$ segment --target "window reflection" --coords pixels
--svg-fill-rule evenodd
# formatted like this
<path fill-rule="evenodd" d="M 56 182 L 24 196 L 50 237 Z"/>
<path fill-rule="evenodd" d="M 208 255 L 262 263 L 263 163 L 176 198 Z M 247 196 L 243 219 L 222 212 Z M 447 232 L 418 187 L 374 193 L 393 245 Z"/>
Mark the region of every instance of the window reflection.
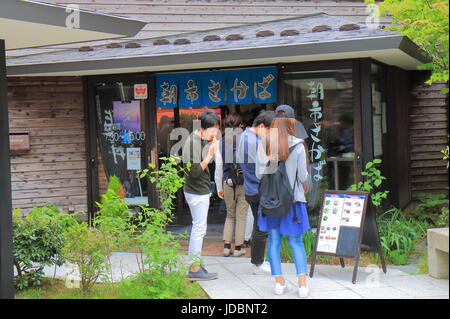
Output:
<path fill-rule="evenodd" d="M 148 203 L 148 198 L 146 181 L 142 180 L 138 177 L 137 171 L 145 166 L 145 141 L 147 137 L 145 133 L 143 117 L 144 104 L 143 100 L 133 100 L 133 84 L 125 84 L 121 82 L 113 83 L 99 83 L 96 88 L 96 111 L 98 131 L 98 139 L 102 163 L 98 166 L 103 166 L 105 175 L 99 172 L 99 178 L 105 178 L 109 179 L 110 176 L 118 176 L 126 194 L 125 199 L 129 205 L 142 205 Z M 100 182 L 100 184 L 106 184 L 108 181 Z"/>
<path fill-rule="evenodd" d="M 307 142 L 310 161 L 310 189 L 307 200 L 311 215 L 317 215 L 320 209 L 323 193 L 326 189 L 347 190 L 354 181 L 354 137 L 352 69 L 341 69 L 339 70 L 330 70 L 290 72 L 285 74 L 285 101 L 296 109 L 297 119 L 302 122 L 309 136 Z"/>
<path fill-rule="evenodd" d="M 375 158 L 382 158 L 383 152 L 383 135 L 387 133 L 386 116 L 386 102 L 385 91 L 384 84 L 385 86 L 384 75 L 384 71 L 379 65 L 375 64 L 371 64 L 371 78 L 372 76 L 371 84 L 372 106 L 372 115 L 373 137 L 373 152 Z"/>
<path fill-rule="evenodd" d="M 170 150 L 172 146 L 175 142 L 170 140 L 170 132 L 174 129 L 175 125 L 174 116 L 174 108 L 157 108 L 157 132 L 158 154 L 158 158 L 164 157 L 168 157 L 170 154 Z"/>

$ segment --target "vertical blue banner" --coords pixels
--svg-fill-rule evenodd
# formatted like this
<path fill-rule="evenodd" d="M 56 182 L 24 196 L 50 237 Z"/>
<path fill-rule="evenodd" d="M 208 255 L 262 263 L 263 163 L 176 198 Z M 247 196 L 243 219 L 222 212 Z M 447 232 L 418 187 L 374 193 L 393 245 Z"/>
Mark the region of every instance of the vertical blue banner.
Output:
<path fill-rule="evenodd" d="M 228 104 L 252 104 L 253 90 L 252 78 L 251 74 L 252 70 L 246 69 L 248 70 L 226 71 L 227 91 L 227 100 Z"/>
<path fill-rule="evenodd" d="M 202 73 L 187 73 L 185 74 L 180 74 L 178 78 L 179 88 L 179 94 L 180 98 L 179 101 L 179 107 L 194 107 L 203 105 L 203 101 L 202 96 L 203 96 L 202 87 Z"/>
<path fill-rule="evenodd" d="M 178 107 L 178 80 L 176 75 L 170 74 L 158 74 L 156 77 L 156 103 L 157 107 Z"/>
<path fill-rule="evenodd" d="M 203 105 L 207 106 L 216 105 L 226 105 L 226 85 L 225 76 L 224 72 L 218 72 L 206 72 L 202 74 L 203 82 L 203 92 L 202 90 L 203 98 Z"/>
<path fill-rule="evenodd" d="M 254 103 L 277 103 L 277 89 L 278 71 L 276 67 L 267 68 L 259 69 L 252 70 L 253 87 Z"/>

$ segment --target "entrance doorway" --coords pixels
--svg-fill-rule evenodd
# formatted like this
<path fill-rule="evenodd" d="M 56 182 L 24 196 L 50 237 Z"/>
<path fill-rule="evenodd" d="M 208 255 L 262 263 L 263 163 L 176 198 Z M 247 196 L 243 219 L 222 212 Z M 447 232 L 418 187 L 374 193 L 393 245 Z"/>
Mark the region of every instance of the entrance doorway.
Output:
<path fill-rule="evenodd" d="M 308 134 L 307 144 L 310 161 L 310 191 L 307 195 L 308 211 L 313 226 L 319 213 L 322 195 L 325 190 L 346 190 L 361 179 L 360 173 L 364 164 L 376 157 L 385 159 L 388 130 L 386 92 L 384 81 L 385 74 L 382 64 L 371 65 L 372 61 L 363 59 L 281 65 L 276 70 L 277 84 L 272 93 L 277 98 L 269 103 L 250 103 L 201 103 L 202 107 L 181 105 L 181 94 L 172 105 L 158 105 L 158 74 L 137 74 L 93 77 L 87 80 L 88 149 L 89 177 L 88 186 L 92 213 L 96 210 L 95 204 L 106 187 L 108 177 L 114 174 L 119 176 L 126 185 L 128 203 L 148 202 L 152 207 L 158 207 L 157 189 L 150 183 L 138 182 L 131 168 L 139 162 L 143 169 L 150 163 L 158 166 L 160 157 L 171 156 L 171 149 L 180 139 L 170 140 L 170 134 L 174 128 L 185 128 L 190 133 L 193 128 L 193 121 L 206 109 L 213 109 L 223 121 L 228 114 L 236 113 L 241 116 L 246 126 L 250 126 L 260 110 L 274 110 L 278 104 L 289 104 L 294 108 L 297 118 L 304 126 Z M 208 224 L 223 224 L 226 215 L 224 201 L 219 199 L 215 191 L 212 196 Z M 191 225 L 191 215 L 181 190 L 177 198 L 174 222 L 179 225 Z M 148 99 L 138 99 L 132 91 L 136 84 L 148 84 Z M 126 149 L 135 150 L 141 157 L 131 162 L 127 162 Z M 215 189 L 214 180 L 215 163 L 210 163 L 212 189 Z M 220 82 L 220 71 L 204 71 Z M 110 112 L 115 122 L 110 124 Z M 256 87 L 249 85 L 256 92 Z M 174 78 L 167 77 L 169 82 Z"/>
<path fill-rule="evenodd" d="M 182 108 L 178 107 L 173 108 L 161 107 L 157 107 L 157 138 L 158 158 L 166 157 L 175 154 L 170 154 L 171 147 L 179 141 L 177 140 L 170 140 L 170 132 L 177 127 L 182 127 L 187 129 L 191 133 L 193 129 L 193 120 L 197 119 L 204 110 L 211 109 L 217 113 L 222 123 L 228 114 L 236 113 L 240 115 L 246 127 L 252 126 L 253 121 L 261 110 L 274 110 L 276 107 L 276 103 L 263 103 L 259 104 L 233 104 L 217 106 L 209 106 Z M 210 208 L 208 216 L 208 224 L 222 224 L 225 222 L 226 214 L 225 202 L 218 197 L 215 191 L 211 197 Z M 177 195 L 177 201 L 175 211 L 175 223 L 179 225 L 190 225 L 192 221 L 189 208 L 184 198 L 183 190 L 180 190 Z M 214 178 L 215 164 L 213 161 L 209 166 L 211 177 L 211 187 L 214 191 L 216 189 Z M 175 155 L 181 156 L 181 153 Z"/>

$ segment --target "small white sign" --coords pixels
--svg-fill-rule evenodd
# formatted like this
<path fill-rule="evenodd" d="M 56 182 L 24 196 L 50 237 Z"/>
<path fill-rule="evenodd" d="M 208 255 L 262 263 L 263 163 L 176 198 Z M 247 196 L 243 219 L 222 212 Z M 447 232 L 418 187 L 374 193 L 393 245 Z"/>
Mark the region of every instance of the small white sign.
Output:
<path fill-rule="evenodd" d="M 134 87 L 134 99 L 147 99 L 148 97 L 148 91 L 147 84 L 135 84 Z"/>
<path fill-rule="evenodd" d="M 140 170 L 141 168 L 141 149 L 139 148 L 127 148 L 127 170 Z"/>

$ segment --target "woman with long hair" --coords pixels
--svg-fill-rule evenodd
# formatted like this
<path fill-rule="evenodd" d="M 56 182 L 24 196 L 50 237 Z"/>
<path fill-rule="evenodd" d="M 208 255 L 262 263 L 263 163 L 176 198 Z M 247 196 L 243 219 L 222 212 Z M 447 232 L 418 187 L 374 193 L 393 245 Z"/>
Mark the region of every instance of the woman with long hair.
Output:
<path fill-rule="evenodd" d="M 262 178 L 264 174 L 273 174 L 278 162 L 285 162 L 286 171 L 290 184 L 294 191 L 294 202 L 283 217 L 268 216 L 258 212 L 258 224 L 261 230 L 268 232 L 268 255 L 272 274 L 276 282 L 274 293 L 278 295 L 286 293 L 290 288 L 289 283 L 282 277 L 280 251 L 283 236 L 287 236 L 288 242 L 291 248 L 298 278 L 298 295 L 303 298 L 308 297 L 308 288 L 306 284 L 307 266 L 307 259 L 301 236 L 310 228 L 306 206 L 305 194 L 308 190 L 308 184 L 307 180 L 308 174 L 306 160 L 306 152 L 303 144 L 303 140 L 296 137 L 296 119 L 288 118 L 283 115 L 277 115 L 270 127 L 270 131 L 265 140 L 260 146 L 258 153 L 256 174 L 258 178 Z M 267 165 L 272 163 L 276 165 Z"/>

